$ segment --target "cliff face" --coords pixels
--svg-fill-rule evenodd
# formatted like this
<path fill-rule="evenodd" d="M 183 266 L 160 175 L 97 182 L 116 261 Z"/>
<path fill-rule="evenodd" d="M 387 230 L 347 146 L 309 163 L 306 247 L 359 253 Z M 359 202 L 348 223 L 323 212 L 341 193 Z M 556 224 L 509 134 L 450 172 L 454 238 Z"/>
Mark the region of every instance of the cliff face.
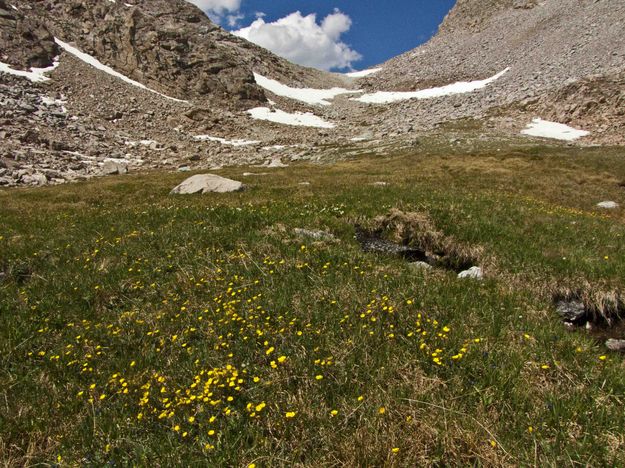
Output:
<path fill-rule="evenodd" d="M 15 9 L 4 0 L 0 0 L 0 60 L 21 69 L 27 69 L 31 67 L 45 67 L 51 64 L 54 58 L 59 52 L 52 36 L 43 22 L 35 17 L 30 17 Z"/>
<path fill-rule="evenodd" d="M 285 80 L 319 80 L 323 73 L 293 65 L 263 49 L 230 34 L 213 23 L 201 10 L 184 0 L 128 0 L 122 1 L 78 0 L 16 0 L 10 5 L 3 0 L 0 4 L 0 32 L 2 39 L 2 55 L 7 57 L 4 61 L 23 68 L 48 65 L 59 50 L 54 43 L 55 37 L 72 44 L 123 74 L 165 94 L 187 100 L 198 98 L 226 107 L 246 107 L 267 101 L 263 91 L 254 81 L 253 71 L 263 71 Z"/>

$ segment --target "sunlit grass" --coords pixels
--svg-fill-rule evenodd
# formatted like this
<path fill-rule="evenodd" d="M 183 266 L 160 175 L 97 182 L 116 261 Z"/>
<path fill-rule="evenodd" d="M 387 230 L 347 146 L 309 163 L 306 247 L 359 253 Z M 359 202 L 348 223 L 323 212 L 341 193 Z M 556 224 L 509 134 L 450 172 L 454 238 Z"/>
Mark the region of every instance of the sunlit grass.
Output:
<path fill-rule="evenodd" d="M 593 205 L 606 198 L 624 201 L 614 178 L 625 178 L 621 153 L 568 150 L 539 159 L 530 154 L 441 157 L 408 156 L 344 163 L 329 167 L 297 166 L 251 181 L 247 193 L 170 198 L 168 190 L 183 177 L 177 174 L 158 174 L 106 179 L 66 187 L 1 192 L 0 271 L 5 273 L 0 283 L 0 457 L 6 465 L 45 463 L 66 465 L 103 464 L 250 466 L 302 465 L 513 465 L 569 463 L 616 466 L 625 462 L 623 360 L 583 333 L 568 333 L 556 317 L 547 293 L 552 284 L 570 285 L 580 281 L 622 288 L 625 269 L 623 214 L 597 211 Z M 392 207 L 429 214 L 440 230 L 464 243 L 484 248 L 485 281 L 460 281 L 452 271 L 416 272 L 400 259 L 362 253 L 353 237 L 353 223 L 387 213 Z M 337 240 L 316 241 L 294 234 L 295 227 L 332 231 Z M 237 178 L 245 169 L 231 169 L 224 174 Z M 584 184 L 570 181 L 582 169 Z"/>

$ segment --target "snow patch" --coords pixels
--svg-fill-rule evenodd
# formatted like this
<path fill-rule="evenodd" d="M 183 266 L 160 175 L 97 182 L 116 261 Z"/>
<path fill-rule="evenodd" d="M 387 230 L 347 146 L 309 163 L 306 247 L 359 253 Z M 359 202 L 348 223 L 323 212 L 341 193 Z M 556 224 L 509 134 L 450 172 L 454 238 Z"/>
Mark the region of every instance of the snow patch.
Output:
<path fill-rule="evenodd" d="M 590 134 L 590 132 L 573 128 L 564 124 L 547 121 L 536 117 L 525 129 L 521 131 L 521 134 L 532 136 L 548 138 L 568 141 L 572 141 Z"/>
<path fill-rule="evenodd" d="M 223 138 L 215 137 L 207 135 L 199 135 L 194 137 L 195 140 L 200 141 L 213 141 L 218 142 L 224 145 L 228 145 L 237 147 L 242 146 L 255 145 L 260 143 L 260 141 L 239 139 L 232 140 L 228 140 Z"/>
<path fill-rule="evenodd" d="M 361 78 L 369 76 L 377 73 L 383 69 L 381 68 L 372 68 L 374 69 L 369 69 L 360 71 L 345 73 L 345 76 L 347 76 L 351 78 Z"/>
<path fill-rule="evenodd" d="M 483 80 L 467 82 L 459 82 L 440 87 L 432 88 L 411 92 L 379 92 L 366 94 L 358 98 L 351 98 L 353 100 L 365 103 L 378 104 L 384 104 L 413 99 L 427 99 L 457 94 L 462 94 L 472 92 L 485 87 L 497 80 L 509 71 L 509 68 L 506 69 L 490 78 Z"/>
<path fill-rule="evenodd" d="M 55 37 L 55 43 L 67 52 L 95 68 L 134 86 L 161 96 L 176 102 L 187 103 L 188 101 L 177 99 L 166 95 L 152 89 L 138 82 L 127 77 L 102 63 L 94 57 L 89 55 L 66 43 Z"/>
<path fill-rule="evenodd" d="M 330 129 L 335 127 L 335 124 L 328 122 L 317 116 L 311 113 L 303 113 L 299 112 L 293 113 L 288 113 L 281 110 L 274 110 L 264 107 L 258 107 L 247 111 L 253 119 L 271 121 L 271 122 L 295 126 L 302 126 L 322 128 L 326 128 Z"/>
<path fill-rule="evenodd" d="M 260 149 L 264 150 L 268 150 L 266 151 L 273 150 L 277 150 L 279 151 L 284 149 L 288 146 L 284 145 L 275 145 L 271 146 L 267 146 Z"/>
<path fill-rule="evenodd" d="M 150 146 L 154 145 L 155 147 L 159 143 L 154 140 L 146 139 L 145 140 L 133 141 L 126 141 L 125 144 L 126 146 L 135 147 L 140 146 L 138 145 L 145 146 Z"/>
<path fill-rule="evenodd" d="M 303 88 L 293 88 L 271 79 L 265 77 L 254 72 L 255 79 L 257 84 L 267 90 L 279 96 L 285 97 L 314 105 L 321 105 L 328 106 L 332 104 L 328 101 L 339 95 L 361 93 L 361 90 L 350 90 L 342 88 L 321 89 Z"/>
<path fill-rule="evenodd" d="M 50 80 L 50 78 L 44 75 L 51 72 L 58 67 L 59 63 L 58 57 L 55 58 L 53 63 L 50 67 L 42 68 L 37 68 L 33 67 L 28 71 L 18 70 L 13 68 L 8 64 L 0 62 L 0 71 L 11 75 L 23 77 L 28 79 L 32 82 L 44 82 Z"/>

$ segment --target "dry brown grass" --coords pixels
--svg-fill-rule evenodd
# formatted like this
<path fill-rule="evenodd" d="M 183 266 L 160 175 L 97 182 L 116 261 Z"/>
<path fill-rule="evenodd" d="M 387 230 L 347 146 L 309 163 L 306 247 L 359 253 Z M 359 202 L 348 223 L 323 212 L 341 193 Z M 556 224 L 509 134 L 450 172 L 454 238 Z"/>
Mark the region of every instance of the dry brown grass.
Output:
<path fill-rule="evenodd" d="M 405 212 L 393 207 L 387 215 L 379 216 L 366 223 L 367 229 L 371 232 L 395 243 L 425 252 L 431 263 L 436 266 L 456 271 L 462 271 L 478 264 L 483 256 L 483 248 L 479 246 L 474 246 L 459 242 L 452 236 L 448 236 L 443 232 L 437 229 L 433 221 L 427 213 L 419 212 Z"/>
<path fill-rule="evenodd" d="M 592 323 L 611 326 L 617 323 L 625 318 L 625 296 L 622 291 L 614 290 L 605 290 L 598 286 L 586 282 L 576 287 L 568 287 L 556 286 L 553 291 L 552 295 L 554 302 L 565 301 L 579 301 L 583 303 L 589 319 Z"/>

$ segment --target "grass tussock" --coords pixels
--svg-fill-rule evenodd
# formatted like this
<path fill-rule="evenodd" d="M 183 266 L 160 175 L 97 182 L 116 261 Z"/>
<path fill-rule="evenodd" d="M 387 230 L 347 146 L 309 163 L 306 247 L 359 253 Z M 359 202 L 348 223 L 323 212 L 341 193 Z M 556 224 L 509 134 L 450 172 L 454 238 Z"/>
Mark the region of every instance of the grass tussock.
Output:
<path fill-rule="evenodd" d="M 586 313 L 581 320 L 582 324 L 589 322 L 593 324 L 611 327 L 625 319 L 625 294 L 618 290 L 603 290 L 588 283 L 578 287 L 557 287 L 552 296 L 554 303 L 570 302 L 577 302 L 582 304 Z"/>
<path fill-rule="evenodd" d="M 368 222 L 364 223 L 364 229 L 372 236 L 388 240 L 402 246 L 423 252 L 428 263 L 434 266 L 459 272 L 478 265 L 483 254 L 483 248 L 479 246 L 473 246 L 458 241 L 452 236 L 445 235 L 443 231 L 437 229 L 435 224 L 427 213 L 419 212 L 405 212 L 396 208 L 392 208 L 387 215 L 378 216 Z"/>

